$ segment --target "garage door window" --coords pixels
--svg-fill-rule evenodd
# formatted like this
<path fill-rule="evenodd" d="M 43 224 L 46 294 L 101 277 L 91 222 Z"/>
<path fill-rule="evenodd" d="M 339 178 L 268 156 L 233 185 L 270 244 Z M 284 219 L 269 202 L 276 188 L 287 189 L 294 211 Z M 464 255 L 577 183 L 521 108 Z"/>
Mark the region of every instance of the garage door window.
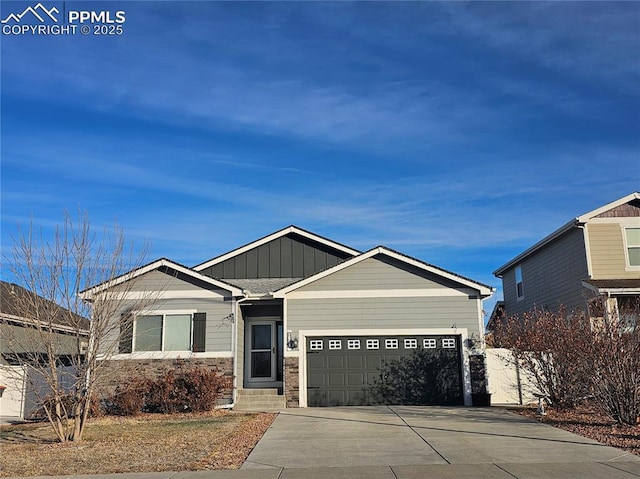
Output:
<path fill-rule="evenodd" d="M 310 350 L 322 350 L 323 348 L 323 341 L 321 340 L 311 340 L 310 343 Z"/>
<path fill-rule="evenodd" d="M 436 339 L 430 338 L 423 340 L 423 348 L 427 349 L 431 349 L 436 348 Z"/>
<path fill-rule="evenodd" d="M 385 348 L 388 349 L 398 349 L 398 340 L 396 339 L 386 339 L 385 342 Z"/>
<path fill-rule="evenodd" d="M 342 344 L 341 340 L 329 340 L 329 349 L 332 350 L 338 350 L 342 349 Z"/>
<path fill-rule="evenodd" d="M 379 349 L 379 340 L 375 339 L 367 339 L 367 344 L 366 342 L 367 348 L 368 349 Z"/>
<path fill-rule="evenodd" d="M 348 349 L 351 350 L 356 350 L 360 349 L 360 340 L 357 340 L 352 339 L 348 340 Z"/>
<path fill-rule="evenodd" d="M 443 348 L 454 349 L 455 347 L 455 339 L 451 339 L 449 338 L 447 339 L 443 339 L 442 342 L 442 346 Z"/>
<path fill-rule="evenodd" d="M 407 349 L 413 349 L 417 348 L 417 339 L 405 339 L 404 342 L 404 348 Z"/>

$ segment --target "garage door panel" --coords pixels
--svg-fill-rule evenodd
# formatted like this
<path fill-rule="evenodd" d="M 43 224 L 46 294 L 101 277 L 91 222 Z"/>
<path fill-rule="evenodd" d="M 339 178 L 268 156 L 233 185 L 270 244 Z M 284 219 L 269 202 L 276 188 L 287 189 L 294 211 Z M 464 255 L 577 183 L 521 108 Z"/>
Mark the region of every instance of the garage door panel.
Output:
<path fill-rule="evenodd" d="M 307 402 L 309 406 L 331 406 L 392 404 L 440 405 L 463 404 L 462 371 L 459 336 L 425 336 L 353 337 L 321 337 L 307 338 L 307 369 L 308 387 Z M 309 351 L 310 340 L 317 346 L 320 342 L 325 346 L 320 350 Z M 451 347 L 442 348 L 445 344 Z"/>
<path fill-rule="evenodd" d="M 345 379 L 345 374 L 343 373 L 330 373 L 326 376 L 328 377 L 328 382 L 327 384 L 329 388 L 330 388 L 338 386 L 345 386 L 347 383 Z"/>
<path fill-rule="evenodd" d="M 345 365 L 345 358 L 342 356 L 328 356 L 327 359 L 327 365 L 328 369 L 344 369 Z"/>
<path fill-rule="evenodd" d="M 357 355 L 353 355 L 347 356 L 347 367 L 350 369 L 362 369 L 364 365 L 364 360 L 363 355 L 359 354 Z"/>

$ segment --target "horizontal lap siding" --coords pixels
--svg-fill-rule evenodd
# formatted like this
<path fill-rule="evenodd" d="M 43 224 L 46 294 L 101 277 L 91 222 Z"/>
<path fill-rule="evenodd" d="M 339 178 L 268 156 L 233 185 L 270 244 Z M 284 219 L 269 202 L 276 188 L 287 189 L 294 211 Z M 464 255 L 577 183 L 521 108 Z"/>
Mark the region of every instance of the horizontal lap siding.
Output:
<path fill-rule="evenodd" d="M 588 278 L 586 255 L 582 230 L 576 228 L 557 239 L 521 263 L 524 293 L 524 299 L 518 301 L 516 297 L 515 272 L 514 267 L 503 274 L 504 296 L 508 315 L 516 315 L 530 310 L 535 307 L 541 308 L 545 307 L 555 311 L 561 303 L 570 309 L 585 307 L 585 299 L 582 281 Z"/>
<path fill-rule="evenodd" d="M 591 255 L 593 279 L 636 279 L 639 275 L 638 271 L 626 271 L 627 263 L 623 237 L 623 230 L 620 224 L 616 223 L 611 223 L 603 224 L 589 224 L 587 227 Z M 640 227 L 640 219 L 638 219 L 638 227 Z"/>
<path fill-rule="evenodd" d="M 447 280 L 424 271 L 414 270 L 408 264 L 401 267 L 395 265 L 393 260 L 373 257 L 336 272 L 296 290 L 307 292 L 342 290 L 385 289 L 444 289 L 451 286 Z"/>
<path fill-rule="evenodd" d="M 158 271 L 152 271 L 136 279 L 131 291 L 138 292 L 149 292 L 149 299 L 157 296 L 156 292 L 183 292 L 185 297 L 181 299 L 158 299 L 149 304 L 145 300 L 138 301 L 132 300 L 126 302 L 116 316 L 117 319 L 123 314 L 131 309 L 172 310 L 193 310 L 207 313 L 205 352 L 228 352 L 232 350 L 232 323 L 229 318 L 232 311 L 232 302 L 226 296 L 230 293 L 223 290 L 210 290 L 213 294 L 211 298 L 189 298 L 189 293 L 205 291 L 201 287 Z M 112 344 L 118 333 L 115 329 L 103 338 L 103 351 Z"/>
<path fill-rule="evenodd" d="M 449 328 L 455 326 L 459 328 L 468 328 L 469 333 L 478 332 L 478 300 L 471 300 L 465 297 L 451 297 L 441 298 L 433 297 L 373 298 L 307 299 L 292 299 L 287 301 L 287 327 L 296 334 L 300 330 L 363 329 L 382 329 L 389 328 L 398 329 L 421 328 Z"/>

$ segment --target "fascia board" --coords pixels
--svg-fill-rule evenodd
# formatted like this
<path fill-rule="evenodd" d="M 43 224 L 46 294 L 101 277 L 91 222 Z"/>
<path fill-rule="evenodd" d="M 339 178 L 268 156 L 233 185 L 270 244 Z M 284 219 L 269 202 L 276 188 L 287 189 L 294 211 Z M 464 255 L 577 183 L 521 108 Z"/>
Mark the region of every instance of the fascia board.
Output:
<path fill-rule="evenodd" d="M 504 272 L 509 269 L 522 262 L 526 258 L 557 238 L 573 228 L 579 226 L 578 218 L 575 218 L 567 223 L 526 250 L 493 272 L 493 275 L 500 278 Z"/>
<path fill-rule="evenodd" d="M 351 255 L 356 256 L 361 252 L 312 233 L 292 225 L 288 227 L 261 238 L 236 249 L 200 264 L 193 267 L 193 270 L 200 271 L 238 255 L 290 233 L 294 233 Z"/>
<path fill-rule="evenodd" d="M 624 197 L 607 204 L 601 207 L 586 213 L 578 217 L 577 221 L 581 223 L 585 223 L 591 219 L 607 211 L 629 202 L 633 200 L 640 200 L 640 192 L 634 192 Z"/>
<path fill-rule="evenodd" d="M 124 283 L 164 266 L 169 267 L 194 278 L 201 280 L 226 291 L 229 291 L 232 295 L 239 296 L 243 293 L 242 289 L 233 286 L 218 280 L 206 276 L 169 260 L 162 258 L 131 272 L 125 274 L 106 282 L 81 292 L 80 297 L 86 300 L 92 296 L 108 289 Z"/>
<path fill-rule="evenodd" d="M 323 278 L 374 256 L 378 254 L 382 254 L 436 275 L 446 278 L 478 291 L 483 296 L 488 297 L 492 295 L 494 290 L 485 286 L 466 279 L 456 275 L 428 265 L 418 260 L 405 256 L 381 246 L 378 246 L 356 257 L 339 264 L 331 268 L 286 287 L 273 293 L 273 298 L 284 298 L 286 294 L 299 288 Z"/>

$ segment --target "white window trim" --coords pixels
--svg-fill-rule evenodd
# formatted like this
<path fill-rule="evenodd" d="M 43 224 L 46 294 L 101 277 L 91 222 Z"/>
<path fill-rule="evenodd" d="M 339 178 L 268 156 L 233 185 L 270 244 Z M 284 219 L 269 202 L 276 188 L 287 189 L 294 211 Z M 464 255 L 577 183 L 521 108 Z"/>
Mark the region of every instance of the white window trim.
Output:
<path fill-rule="evenodd" d="M 390 338 L 391 339 L 385 339 L 385 349 L 398 349 L 399 347 L 399 343 L 398 339 L 394 339 Z"/>
<path fill-rule="evenodd" d="M 132 354 L 135 353 L 167 354 L 165 353 L 178 354 L 191 353 L 193 348 L 193 335 L 194 331 L 193 322 L 194 314 L 199 311 L 196 309 L 190 309 L 188 310 L 143 310 L 134 313 L 132 344 Z M 187 315 L 187 314 L 191 316 L 190 330 L 189 349 L 182 351 L 164 351 L 165 343 L 165 316 L 170 315 Z M 137 319 L 141 316 L 161 316 L 163 317 L 162 321 L 161 344 L 161 350 L 157 351 L 136 351 L 136 341 Z"/>
<path fill-rule="evenodd" d="M 310 340 L 309 350 L 316 351 L 324 350 L 323 349 L 324 347 L 323 340 Z"/>
<path fill-rule="evenodd" d="M 404 341 L 404 349 L 417 349 L 418 347 L 418 342 L 417 338 L 405 338 Z M 409 346 L 408 344 L 414 344 L 413 346 Z"/>
<path fill-rule="evenodd" d="M 621 227 L 621 231 L 623 242 L 624 247 L 625 263 L 625 271 L 640 271 L 640 265 L 631 265 L 630 261 L 629 252 L 629 248 L 634 247 L 637 245 L 630 245 L 628 244 L 626 231 L 629 229 L 640 229 L 640 225 L 623 224 Z M 638 246 L 636 247 L 640 247 L 640 243 Z"/>
<path fill-rule="evenodd" d="M 457 349 L 456 346 L 456 342 L 454 338 L 443 338 L 442 341 L 442 348 L 445 349 Z"/>
<path fill-rule="evenodd" d="M 361 348 L 361 340 L 359 339 L 348 339 L 347 342 L 347 349 L 350 350 L 360 350 Z"/>
<path fill-rule="evenodd" d="M 380 340 L 378 339 L 366 339 L 366 349 L 369 350 L 378 350 L 380 347 Z"/>
<path fill-rule="evenodd" d="M 337 339 L 330 339 L 329 341 L 329 345 L 328 349 L 331 350 L 341 350 L 342 348 L 342 341 L 341 339 L 335 340 Z"/>
<path fill-rule="evenodd" d="M 437 340 L 434 338 L 424 338 L 423 341 L 423 349 L 436 349 L 437 347 Z"/>

